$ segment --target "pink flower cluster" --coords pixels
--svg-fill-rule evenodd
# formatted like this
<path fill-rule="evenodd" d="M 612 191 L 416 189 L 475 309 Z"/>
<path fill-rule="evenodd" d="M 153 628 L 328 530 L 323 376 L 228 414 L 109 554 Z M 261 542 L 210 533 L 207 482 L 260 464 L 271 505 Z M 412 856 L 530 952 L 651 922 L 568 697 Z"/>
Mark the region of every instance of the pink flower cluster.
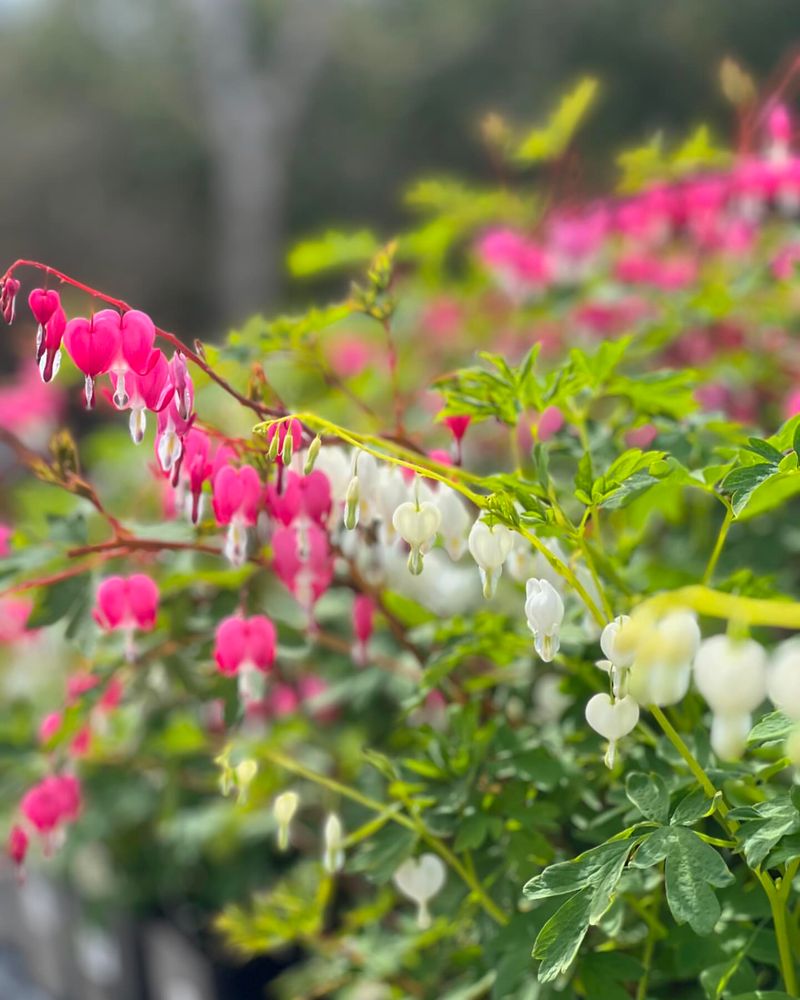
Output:
<path fill-rule="evenodd" d="M 20 802 L 21 821 L 13 825 L 7 843 L 8 854 L 16 865 L 21 866 L 26 858 L 30 842 L 30 832 L 42 836 L 46 851 L 52 850 L 56 837 L 62 829 L 77 819 L 81 811 L 82 801 L 80 780 L 74 775 L 69 773 L 48 775 L 27 791 Z"/>

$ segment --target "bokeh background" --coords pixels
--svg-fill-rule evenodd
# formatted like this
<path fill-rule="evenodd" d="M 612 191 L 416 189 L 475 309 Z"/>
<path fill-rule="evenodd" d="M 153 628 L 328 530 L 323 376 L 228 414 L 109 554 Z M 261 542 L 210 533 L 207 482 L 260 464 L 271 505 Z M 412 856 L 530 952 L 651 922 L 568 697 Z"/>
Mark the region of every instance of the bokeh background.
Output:
<path fill-rule="evenodd" d="M 718 67 L 724 56 L 732 56 L 762 84 L 791 56 L 800 37 L 799 0 L 226 0 L 0 0 L 0 270 L 17 257 L 38 259 L 151 313 L 156 322 L 190 342 L 195 337 L 215 339 L 255 311 L 274 312 L 342 291 L 344 277 L 314 283 L 290 280 L 283 260 L 293 241 L 333 227 L 372 228 L 388 236 L 409 218 L 403 192 L 420 176 L 442 174 L 494 181 L 492 162 L 480 140 L 480 122 L 492 110 L 521 125 L 543 119 L 562 93 L 582 74 L 596 74 L 603 87 L 598 107 L 580 136 L 580 155 L 570 162 L 570 189 L 577 194 L 605 191 L 614 180 L 614 155 L 622 146 L 638 144 L 660 129 L 678 137 L 702 121 L 723 138 L 731 127 L 730 109 L 718 89 Z M 14 887 L 0 885 L 0 1000 L 91 1000 L 66 984 L 56 959 L 75 907 L 49 883 L 32 881 L 25 924 L 42 932 L 24 940 L 26 957 L 3 944 L 21 920 L 3 903 Z M 168 983 L 170 961 L 188 983 L 195 958 L 161 925 L 136 948 L 157 952 L 152 983 Z M 268 962 L 248 971 L 221 969 L 231 982 L 212 995 L 245 1000 L 259 995 L 272 970 Z M 214 896 L 211 873 L 187 862 L 170 887 L 193 879 L 197 896 Z M 2 385 L 15 385 L 12 340 L 0 343 Z M 155 1000 L 192 1000 L 212 993 L 168 991 L 152 985 Z M 141 883 L 142 894 L 171 875 L 156 869 Z M 95 963 L 104 961 L 101 946 L 91 938 L 84 949 Z M 16 343 L 30 359 L 30 340 Z M 117 1000 L 141 1000 L 132 990 Z M 48 955 L 55 971 L 43 977 Z M 31 984 L 30 969 L 46 987 Z"/>
<path fill-rule="evenodd" d="M 6 262 L 23 255 L 42 259 L 152 312 L 160 324 L 191 336 L 212 336 L 256 310 L 270 310 L 307 298 L 318 290 L 287 282 L 282 257 L 291 240 L 332 225 L 376 227 L 387 233 L 404 220 L 403 188 L 422 173 L 453 173 L 479 178 L 492 172 L 478 135 L 481 117 L 491 109 L 521 123 L 537 120 L 580 73 L 595 72 L 603 82 L 603 99 L 582 139 L 576 182 L 585 190 L 609 183 L 615 150 L 662 130 L 678 133 L 704 119 L 723 135 L 731 124 L 716 82 L 719 62 L 730 54 L 762 81 L 785 59 L 800 31 L 800 11 L 795 0 L 670 0 L 669 4 L 636 0 L 148 0 L 0 0 L 0 258 Z"/>

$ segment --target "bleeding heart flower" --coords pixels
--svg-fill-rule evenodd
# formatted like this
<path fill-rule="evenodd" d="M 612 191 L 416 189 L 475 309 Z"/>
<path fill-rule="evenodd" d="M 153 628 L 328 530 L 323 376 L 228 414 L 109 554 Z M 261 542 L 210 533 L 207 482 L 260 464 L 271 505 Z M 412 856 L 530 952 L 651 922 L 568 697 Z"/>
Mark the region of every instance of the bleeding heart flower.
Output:
<path fill-rule="evenodd" d="M 67 324 L 63 339 L 64 346 L 75 364 L 85 375 L 85 396 L 87 408 L 92 408 L 94 400 L 94 381 L 100 375 L 108 371 L 119 350 L 119 324 L 114 325 L 107 319 L 98 323 L 97 316 L 90 319 L 80 317 L 70 320 Z"/>
<path fill-rule="evenodd" d="M 234 616 L 221 620 L 216 632 L 214 655 L 219 671 L 229 676 L 235 675 L 242 669 L 256 669 L 267 673 L 274 663 L 276 651 L 276 631 L 272 622 L 264 615 L 256 615 L 249 618 Z"/>
<path fill-rule="evenodd" d="M 607 693 L 598 693 L 592 697 L 586 705 L 585 716 L 588 723 L 597 733 L 609 741 L 609 749 L 606 755 L 606 762 L 609 767 L 613 766 L 616 742 L 631 732 L 639 721 L 639 704 L 629 695 L 614 701 Z"/>
<path fill-rule="evenodd" d="M 427 929 L 432 924 L 428 906 L 429 902 L 443 887 L 446 876 L 445 866 L 437 854 L 425 853 L 417 859 L 407 858 L 394 873 L 393 880 L 398 890 L 418 905 L 417 924 L 420 929 Z"/>
<path fill-rule="evenodd" d="M 93 616 L 98 625 L 106 631 L 122 630 L 126 636 L 128 658 L 133 660 L 134 652 L 132 641 L 134 630 L 151 631 L 155 626 L 159 597 L 158 587 L 152 579 L 144 574 L 134 574 L 130 577 L 112 576 L 102 581 L 97 591 Z"/>
<path fill-rule="evenodd" d="M 213 481 L 213 507 L 217 522 L 221 525 L 229 525 L 224 552 L 233 565 L 241 565 L 246 557 L 247 547 L 247 527 L 256 524 L 262 491 L 262 485 L 257 472 L 252 466 L 244 465 L 239 470 L 228 464 L 218 470 Z"/>
<path fill-rule="evenodd" d="M 442 518 L 441 512 L 437 506 L 430 502 L 415 502 L 409 501 L 398 506 L 393 515 L 392 522 L 395 531 L 410 547 L 408 566 L 412 574 L 419 575 L 423 569 L 422 548 L 433 541 L 440 527 Z"/>
<path fill-rule="evenodd" d="M 483 586 L 484 596 L 488 599 L 494 595 L 502 570 L 503 564 L 510 553 L 513 545 L 513 533 L 502 524 L 489 525 L 484 519 L 478 519 L 473 525 L 468 538 L 469 551 L 478 565 Z"/>

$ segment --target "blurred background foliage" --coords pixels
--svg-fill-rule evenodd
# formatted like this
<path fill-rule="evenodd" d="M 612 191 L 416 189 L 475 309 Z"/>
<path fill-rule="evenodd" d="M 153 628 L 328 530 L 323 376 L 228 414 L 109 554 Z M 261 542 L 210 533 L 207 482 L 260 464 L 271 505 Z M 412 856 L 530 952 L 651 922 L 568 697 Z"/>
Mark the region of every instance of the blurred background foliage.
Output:
<path fill-rule="evenodd" d="M 586 194 L 613 179 L 613 154 L 623 145 L 647 138 L 660 128 L 679 136 L 702 120 L 723 137 L 731 131 L 730 113 L 717 84 L 718 65 L 729 54 L 763 82 L 776 68 L 792 43 L 791 24 L 800 25 L 796 0 L 675 0 L 661 4 L 636 0 L 554 3 L 543 0 L 145 0 L 0 0 L 0 253 L 7 262 L 19 256 L 37 257 L 135 303 L 186 336 L 209 335 L 259 309 L 272 309 L 319 292 L 307 283 L 288 288 L 283 260 L 291 241 L 332 225 L 393 231 L 407 217 L 401 193 L 419 175 L 455 174 L 481 180 L 494 179 L 491 159 L 481 145 L 478 123 L 489 110 L 521 123 L 540 120 L 579 74 L 594 73 L 602 82 L 602 97 L 582 137 L 580 159 L 572 164 L 567 192 Z"/>

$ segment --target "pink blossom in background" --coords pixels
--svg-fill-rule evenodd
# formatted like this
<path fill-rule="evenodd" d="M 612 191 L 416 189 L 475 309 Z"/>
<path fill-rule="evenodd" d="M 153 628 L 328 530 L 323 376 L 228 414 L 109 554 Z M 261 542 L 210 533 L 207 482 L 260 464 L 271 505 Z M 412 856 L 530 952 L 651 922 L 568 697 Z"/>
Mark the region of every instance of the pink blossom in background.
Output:
<path fill-rule="evenodd" d="M 43 384 L 34 367 L 25 365 L 16 375 L 13 381 L 0 386 L 0 426 L 14 434 L 30 447 L 38 447 L 46 443 L 62 416 L 64 400 L 63 393 L 53 386 Z"/>
<path fill-rule="evenodd" d="M 456 299 L 445 296 L 439 296 L 425 306 L 421 319 L 421 323 L 424 328 L 432 333 L 439 341 L 449 341 L 454 339 L 461 330 L 464 322 L 464 308 Z"/>
<path fill-rule="evenodd" d="M 14 643 L 31 634 L 27 629 L 27 623 L 33 610 L 33 601 L 23 598 L 4 597 L 0 599 L 0 644 Z"/>
<path fill-rule="evenodd" d="M 40 723 L 38 729 L 38 739 L 41 744 L 47 744 L 60 731 L 63 721 L 63 715 L 59 712 L 52 712 L 45 716 Z"/>
<path fill-rule="evenodd" d="M 343 377 L 354 377 L 358 375 L 368 367 L 375 364 L 377 360 L 375 348 L 371 343 L 356 335 L 348 335 L 331 339 L 326 345 L 326 354 L 330 365 L 334 372 Z"/>
<path fill-rule="evenodd" d="M 495 276 L 501 287 L 513 300 L 518 301 L 539 293 L 548 285 L 552 277 L 552 270 L 544 249 L 535 242 L 512 230 L 506 229 L 494 229 L 486 233 L 478 242 L 477 250 L 480 260 Z"/>
<path fill-rule="evenodd" d="M 262 615 L 256 615 L 249 618 L 234 616 L 223 619 L 216 630 L 214 655 L 219 671 L 229 676 L 236 674 L 241 669 L 249 667 L 265 672 L 269 671 L 275 661 L 277 636 L 275 627 L 269 619 Z"/>
<path fill-rule="evenodd" d="M 11 829 L 7 844 L 7 852 L 9 857 L 15 865 L 19 867 L 24 863 L 27 853 L 29 845 L 29 838 L 24 828 L 18 824 L 14 824 Z"/>
<path fill-rule="evenodd" d="M 25 818 L 38 833 L 46 835 L 52 833 L 60 824 L 77 820 L 81 807 L 81 790 L 79 780 L 73 775 L 64 774 L 46 777 L 25 794 L 20 804 L 20 810 Z"/>
<path fill-rule="evenodd" d="M 557 406 L 549 406 L 541 413 L 536 424 L 536 433 L 537 437 L 540 442 L 545 442 L 551 438 L 563 428 L 565 423 L 562 411 Z"/>
<path fill-rule="evenodd" d="M 76 704 L 84 694 L 98 686 L 100 683 L 100 678 L 86 671 L 83 671 L 70 675 L 67 680 L 67 704 L 70 705 Z"/>
<path fill-rule="evenodd" d="M 0 522 L 0 558 L 7 557 L 11 552 L 10 540 L 13 534 L 13 529 L 10 525 Z"/>
<path fill-rule="evenodd" d="M 98 588 L 93 616 L 98 625 L 106 631 L 121 630 L 131 631 L 137 629 L 145 631 L 152 630 L 155 626 L 159 597 L 158 587 L 153 579 L 144 574 L 134 574 L 129 577 L 113 576 L 104 579 Z"/>
<path fill-rule="evenodd" d="M 625 441 L 628 447 L 633 448 L 639 448 L 643 450 L 647 450 L 658 435 L 658 430 L 656 426 L 652 424 L 644 424 L 627 432 L 625 436 Z"/>
<path fill-rule="evenodd" d="M 800 414 L 800 388 L 791 391 L 786 398 L 784 404 L 784 416 L 786 420 L 796 415 Z"/>

